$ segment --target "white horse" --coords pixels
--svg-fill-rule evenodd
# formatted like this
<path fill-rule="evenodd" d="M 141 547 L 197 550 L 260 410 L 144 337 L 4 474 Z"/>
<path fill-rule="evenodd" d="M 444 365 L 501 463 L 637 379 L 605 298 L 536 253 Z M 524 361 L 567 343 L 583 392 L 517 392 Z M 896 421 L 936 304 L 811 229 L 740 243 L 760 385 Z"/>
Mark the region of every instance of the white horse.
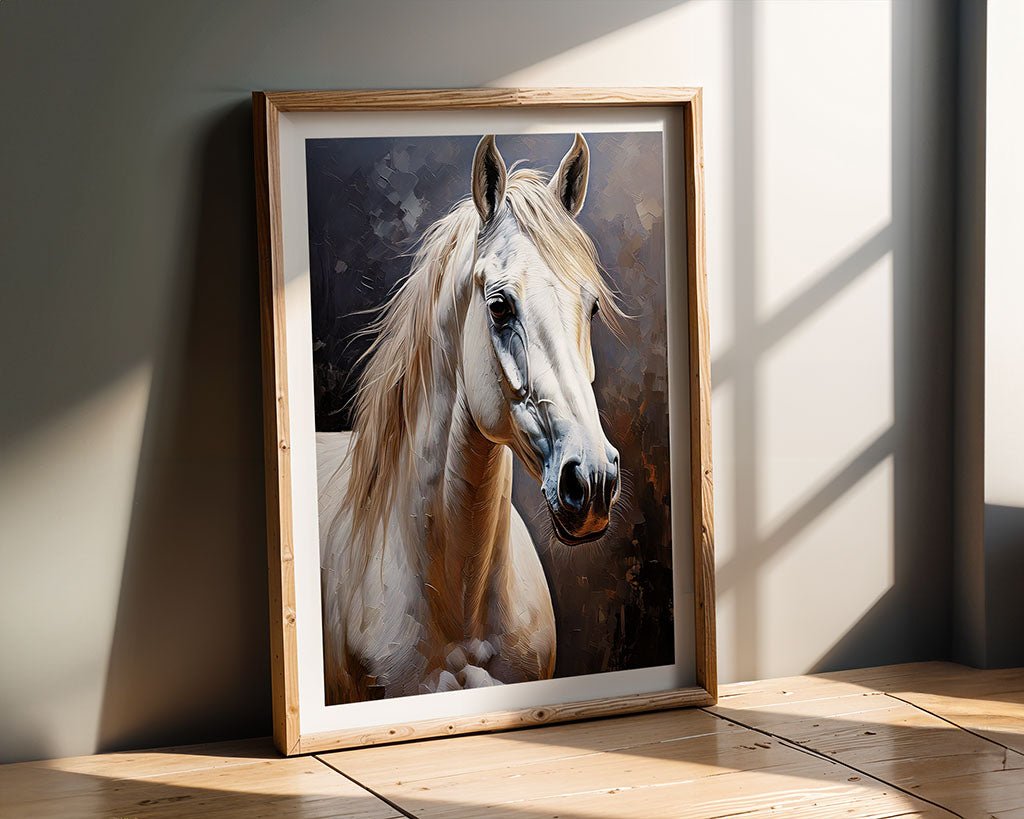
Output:
<path fill-rule="evenodd" d="M 589 175 L 589 148 L 579 133 L 550 181 L 528 168 L 509 173 L 491 135 L 481 139 L 472 166 L 472 195 L 425 231 L 409 275 L 372 329 L 378 334 L 368 351 L 355 405 L 353 433 L 320 433 L 317 439 L 326 691 L 328 704 L 551 678 L 555 661 L 555 621 L 548 587 L 532 538 L 511 500 L 513 452 L 541 487 L 557 538 L 574 545 L 602 536 L 619 492 L 618 453 L 604 435 L 592 386 L 595 371 L 590 338 L 592 320 L 600 310 L 614 331 L 621 313 L 599 271 L 594 245 L 575 220 L 583 204 Z"/>

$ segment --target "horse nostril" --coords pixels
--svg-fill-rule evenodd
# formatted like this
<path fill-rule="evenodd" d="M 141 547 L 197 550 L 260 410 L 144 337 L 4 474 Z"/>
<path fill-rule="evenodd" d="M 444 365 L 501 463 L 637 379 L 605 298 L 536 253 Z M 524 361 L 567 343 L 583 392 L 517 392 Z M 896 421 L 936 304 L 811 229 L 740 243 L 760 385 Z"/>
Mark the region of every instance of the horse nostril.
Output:
<path fill-rule="evenodd" d="M 612 446 L 606 443 L 606 456 L 608 463 L 605 471 L 601 488 L 601 499 L 603 502 L 605 510 L 609 510 L 612 502 L 617 495 L 619 484 L 619 452 Z"/>
<path fill-rule="evenodd" d="M 589 492 L 589 486 L 583 475 L 580 462 L 574 459 L 569 459 L 564 463 L 560 473 L 558 488 L 558 495 L 560 503 L 565 507 L 577 512 L 581 511 L 586 505 Z"/>
<path fill-rule="evenodd" d="M 606 509 L 610 508 L 611 503 L 617 492 L 619 481 L 618 457 L 617 454 L 615 458 L 609 465 L 606 474 L 603 490 L 603 498 Z"/>

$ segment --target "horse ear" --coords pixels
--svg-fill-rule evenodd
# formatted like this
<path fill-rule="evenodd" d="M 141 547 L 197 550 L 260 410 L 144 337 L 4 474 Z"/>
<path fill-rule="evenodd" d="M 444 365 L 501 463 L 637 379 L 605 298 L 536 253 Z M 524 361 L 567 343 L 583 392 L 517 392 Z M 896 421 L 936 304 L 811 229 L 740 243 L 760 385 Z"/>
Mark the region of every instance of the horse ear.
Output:
<path fill-rule="evenodd" d="M 494 135 L 486 135 L 481 140 L 477 147 L 473 162 L 472 173 L 472 196 L 477 209 L 484 223 L 490 222 L 504 200 L 507 176 L 506 165 L 496 146 Z"/>
<path fill-rule="evenodd" d="M 581 133 L 576 133 L 573 144 L 562 160 L 557 171 L 551 179 L 550 188 L 561 203 L 572 216 L 578 215 L 583 206 L 587 190 L 589 174 L 589 146 Z"/>

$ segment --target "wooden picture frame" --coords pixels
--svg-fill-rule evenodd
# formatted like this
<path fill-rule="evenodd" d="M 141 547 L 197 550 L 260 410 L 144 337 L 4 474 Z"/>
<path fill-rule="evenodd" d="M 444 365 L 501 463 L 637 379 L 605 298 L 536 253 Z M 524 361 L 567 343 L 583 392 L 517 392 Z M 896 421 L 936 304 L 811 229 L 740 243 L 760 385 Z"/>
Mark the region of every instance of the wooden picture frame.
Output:
<path fill-rule="evenodd" d="M 290 755 L 454 734 L 507 729 L 669 708 L 714 704 L 717 696 L 711 445 L 711 389 L 708 320 L 701 103 L 700 88 L 528 89 L 487 89 L 455 90 L 325 91 L 254 92 L 253 98 L 263 370 L 274 738 L 280 752 Z M 456 111 L 471 109 L 575 109 L 644 108 L 653 106 L 681 111 L 685 189 L 685 245 L 688 324 L 690 479 L 693 550 L 695 685 L 674 690 L 446 718 L 415 720 L 395 724 L 309 733 L 300 732 L 299 662 L 296 619 L 295 522 L 290 491 L 293 460 L 289 420 L 290 401 L 286 355 L 280 130 L 281 116 L 302 113 Z"/>

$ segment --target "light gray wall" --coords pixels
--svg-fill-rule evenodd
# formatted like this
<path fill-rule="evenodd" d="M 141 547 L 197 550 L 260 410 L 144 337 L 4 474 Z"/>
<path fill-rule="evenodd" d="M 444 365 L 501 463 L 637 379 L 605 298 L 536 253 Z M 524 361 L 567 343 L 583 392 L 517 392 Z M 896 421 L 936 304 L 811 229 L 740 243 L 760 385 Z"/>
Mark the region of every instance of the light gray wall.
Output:
<path fill-rule="evenodd" d="M 987 3 L 964 2 L 959 10 L 958 159 L 955 349 L 955 441 L 954 544 L 953 655 L 958 661 L 978 666 L 985 664 L 987 655 L 985 530 L 985 436 L 984 423 L 985 393 L 985 183 L 986 19 Z"/>
<path fill-rule="evenodd" d="M 0 4 L 0 83 L 6 110 L 0 135 L 0 334 L 4 397 L 0 405 L 0 658 L 0 758 L 10 760 L 268 733 L 269 700 L 256 276 L 249 93 L 252 89 L 509 85 L 704 85 L 713 343 L 721 671 L 723 680 L 946 656 L 950 647 L 953 221 L 956 40 L 953 2 L 747 3 L 668 0 L 422 0 L 415 2 L 38 3 L 9 0 Z"/>

